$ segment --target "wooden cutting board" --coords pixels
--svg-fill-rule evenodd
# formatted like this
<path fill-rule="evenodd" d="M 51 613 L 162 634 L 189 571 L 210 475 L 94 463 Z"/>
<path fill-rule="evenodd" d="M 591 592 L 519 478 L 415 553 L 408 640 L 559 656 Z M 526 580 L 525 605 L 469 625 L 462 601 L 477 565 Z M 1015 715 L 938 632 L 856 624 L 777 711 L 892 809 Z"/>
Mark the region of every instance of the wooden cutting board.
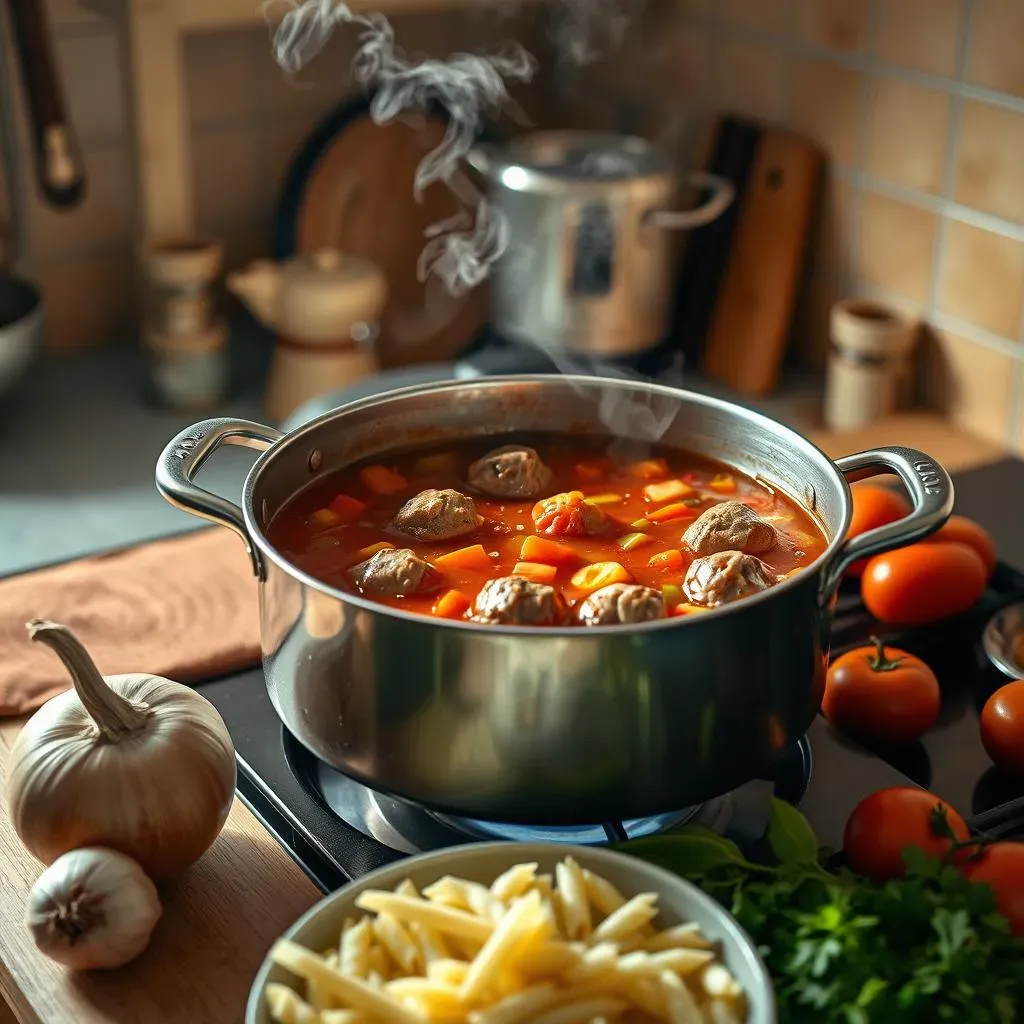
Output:
<path fill-rule="evenodd" d="M 794 134 L 776 129 L 763 129 L 742 200 L 727 266 L 707 335 L 703 370 L 739 393 L 764 396 L 774 387 L 791 327 L 823 165 L 823 154 L 810 142 Z"/>
<path fill-rule="evenodd" d="M 433 114 L 411 122 L 399 121 L 384 125 L 375 124 L 364 109 L 340 123 L 303 183 L 296 221 L 295 248 L 304 254 L 325 246 L 369 260 L 381 268 L 387 281 L 388 296 L 376 348 L 384 368 L 455 358 L 474 340 L 486 322 L 490 295 L 486 283 L 459 297 L 451 296 L 437 278 L 421 282 L 416 270 L 430 227 L 453 217 L 461 209 L 449 189 L 441 183 L 430 184 L 419 203 L 412 192 L 415 173 L 422 158 L 443 140 L 447 125 Z"/>

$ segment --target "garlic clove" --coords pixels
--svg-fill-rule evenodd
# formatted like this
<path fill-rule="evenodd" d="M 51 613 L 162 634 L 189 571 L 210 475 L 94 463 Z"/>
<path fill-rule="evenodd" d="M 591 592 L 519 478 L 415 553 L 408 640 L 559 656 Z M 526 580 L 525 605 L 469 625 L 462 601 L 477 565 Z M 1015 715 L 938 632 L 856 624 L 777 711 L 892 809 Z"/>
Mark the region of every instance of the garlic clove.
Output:
<path fill-rule="evenodd" d="M 119 967 L 134 959 L 146 948 L 162 910 L 155 886 L 135 861 L 116 851 L 100 847 L 90 847 L 64 854 L 44 871 L 30 891 L 25 920 L 37 947 L 47 957 L 75 970 Z"/>

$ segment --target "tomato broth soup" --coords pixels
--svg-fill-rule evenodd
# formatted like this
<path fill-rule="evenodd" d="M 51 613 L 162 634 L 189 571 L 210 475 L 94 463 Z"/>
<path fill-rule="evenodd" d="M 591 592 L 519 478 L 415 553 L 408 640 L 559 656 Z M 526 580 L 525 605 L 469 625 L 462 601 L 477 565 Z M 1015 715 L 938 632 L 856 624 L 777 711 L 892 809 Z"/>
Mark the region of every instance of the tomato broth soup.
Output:
<path fill-rule="evenodd" d="M 519 433 L 400 450 L 357 463 L 323 478 L 296 496 L 275 516 L 268 529 L 268 540 L 289 561 L 327 585 L 412 613 L 493 624 L 602 626 L 699 613 L 763 590 L 813 562 L 828 544 L 813 516 L 786 495 L 725 465 L 677 449 L 654 445 L 630 454 L 626 444 L 603 437 L 572 437 Z"/>

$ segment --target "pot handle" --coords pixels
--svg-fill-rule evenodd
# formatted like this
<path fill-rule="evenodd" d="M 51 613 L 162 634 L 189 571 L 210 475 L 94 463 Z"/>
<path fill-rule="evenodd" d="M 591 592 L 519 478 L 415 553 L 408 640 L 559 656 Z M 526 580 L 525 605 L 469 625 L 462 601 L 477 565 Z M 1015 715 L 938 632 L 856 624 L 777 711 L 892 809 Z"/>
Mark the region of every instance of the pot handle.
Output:
<path fill-rule="evenodd" d="M 228 527 L 241 537 L 252 562 L 253 571 L 259 580 L 265 577 L 259 551 L 252 543 L 246 529 L 242 511 L 239 506 L 193 483 L 193 477 L 211 454 L 223 444 L 239 445 L 263 452 L 283 436 L 279 430 L 247 420 L 224 418 L 212 418 L 194 424 L 184 429 L 166 445 L 157 464 L 155 477 L 157 490 L 171 505 L 216 524 Z"/>
<path fill-rule="evenodd" d="M 659 209 L 650 210 L 644 217 L 644 224 L 667 230 L 689 230 L 706 225 L 717 219 L 735 200 L 735 188 L 731 182 L 719 176 L 703 172 L 693 172 L 687 176 L 687 181 L 692 185 L 705 189 L 710 189 L 712 194 L 708 201 L 695 209 L 682 211 Z"/>
<path fill-rule="evenodd" d="M 939 529 L 951 515 L 954 501 L 954 486 L 947 472 L 935 461 L 920 451 L 904 447 L 883 447 L 836 459 L 836 466 L 850 482 L 885 473 L 893 473 L 899 476 L 911 497 L 912 510 L 906 517 L 847 540 L 840 546 L 823 573 L 821 591 L 823 599 L 829 599 L 838 587 L 846 570 L 855 561 L 918 541 Z"/>

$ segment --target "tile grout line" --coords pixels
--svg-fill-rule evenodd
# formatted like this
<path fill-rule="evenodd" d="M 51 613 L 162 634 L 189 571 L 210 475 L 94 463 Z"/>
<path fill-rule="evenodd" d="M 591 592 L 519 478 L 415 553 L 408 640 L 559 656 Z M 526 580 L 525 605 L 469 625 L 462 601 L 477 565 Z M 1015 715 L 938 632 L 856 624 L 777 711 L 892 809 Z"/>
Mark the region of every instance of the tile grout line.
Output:
<path fill-rule="evenodd" d="M 851 214 L 853 221 L 850 227 L 849 250 L 842 282 L 844 292 L 859 293 L 865 287 L 858 271 L 866 190 L 859 183 L 855 184 Z M 866 73 L 862 75 L 861 90 L 861 111 L 858 129 L 856 166 L 858 170 L 866 167 L 869 150 L 873 106 L 875 101 L 875 81 L 871 74 Z M 865 38 L 865 50 L 873 58 L 876 52 L 879 32 L 879 0 L 872 0 L 869 7 Z M 838 166 L 833 165 L 832 172 L 835 177 L 841 180 Z"/>
<path fill-rule="evenodd" d="M 805 40 L 725 23 L 720 19 L 715 19 L 722 34 L 785 50 L 792 55 L 812 58 L 854 70 L 895 79 L 924 88 L 949 94 L 960 94 L 964 99 L 976 100 L 1006 110 L 1024 113 L 1024 97 L 1002 92 L 950 77 L 941 76 L 902 67 L 879 60 L 876 56 L 837 50 L 811 43 Z M 694 24 L 705 26 L 711 22 L 711 18 L 684 14 L 684 19 Z"/>
<path fill-rule="evenodd" d="M 963 95 L 958 91 L 953 94 L 948 124 L 948 133 L 942 174 L 941 199 L 944 206 L 954 202 L 956 171 L 963 112 Z M 951 219 L 948 205 L 939 215 L 933 248 L 931 282 L 926 310 L 931 318 L 939 308 L 939 294 L 946 257 L 948 226 Z M 963 21 L 958 43 L 956 62 L 956 78 L 961 83 L 966 73 L 973 33 L 974 0 L 965 0 L 963 7 Z"/>

